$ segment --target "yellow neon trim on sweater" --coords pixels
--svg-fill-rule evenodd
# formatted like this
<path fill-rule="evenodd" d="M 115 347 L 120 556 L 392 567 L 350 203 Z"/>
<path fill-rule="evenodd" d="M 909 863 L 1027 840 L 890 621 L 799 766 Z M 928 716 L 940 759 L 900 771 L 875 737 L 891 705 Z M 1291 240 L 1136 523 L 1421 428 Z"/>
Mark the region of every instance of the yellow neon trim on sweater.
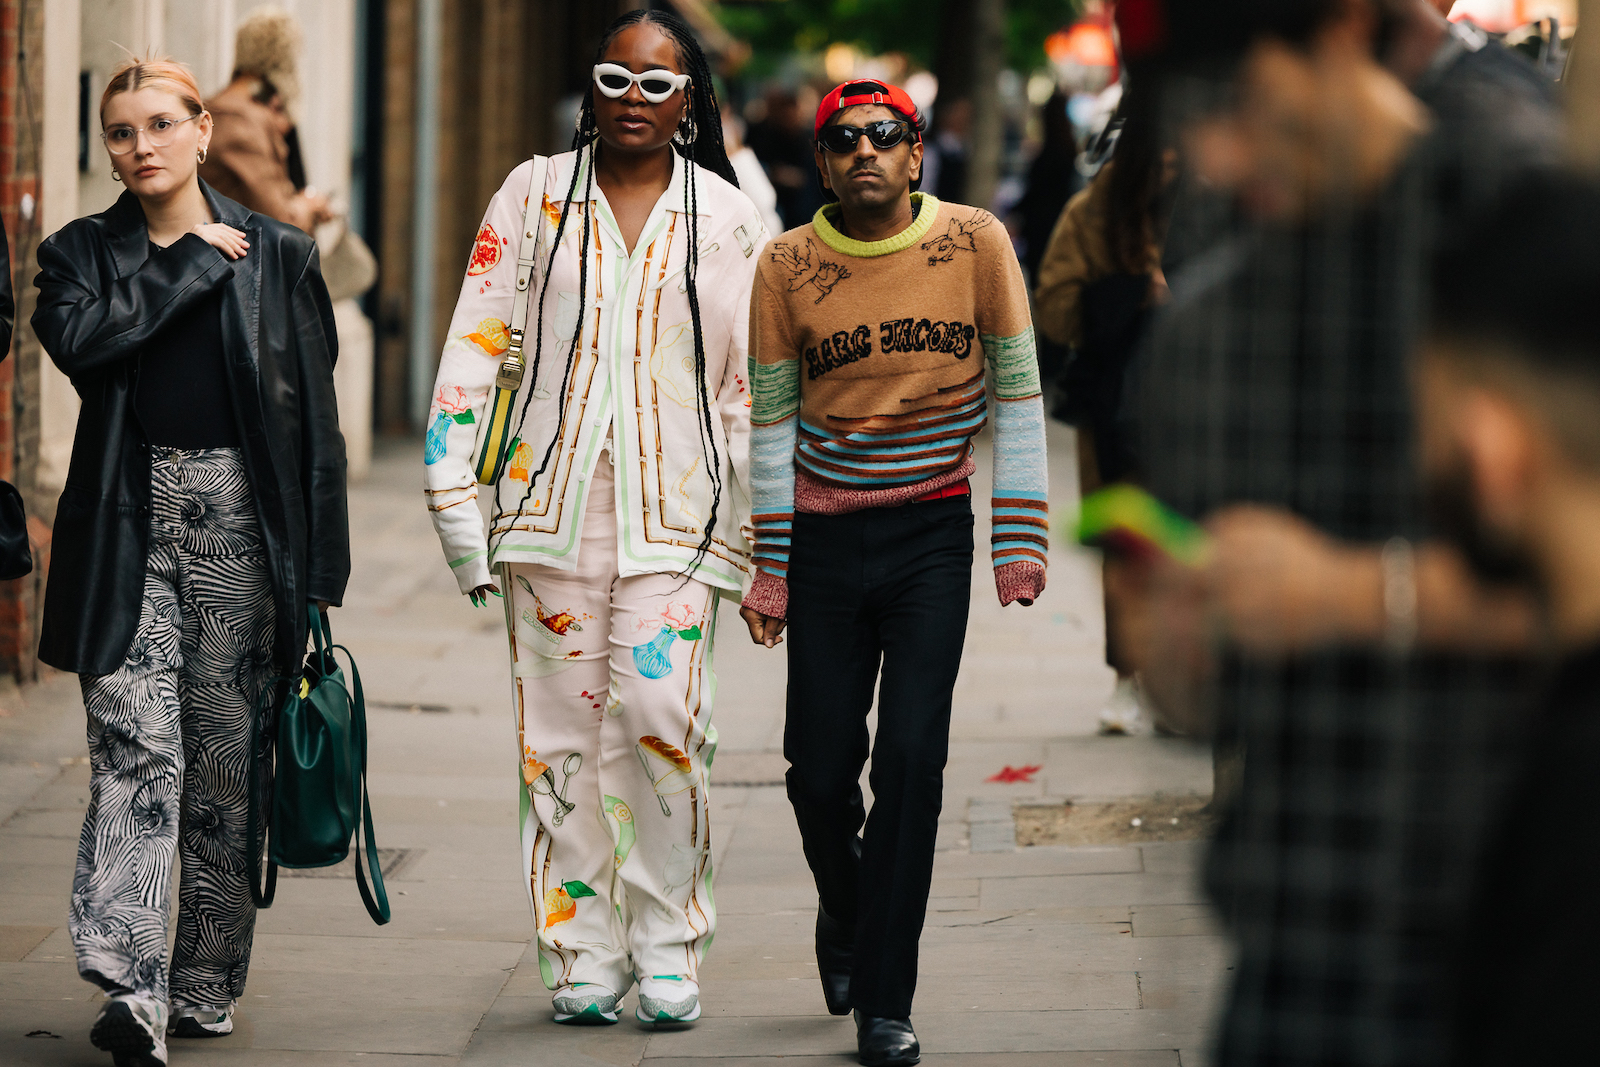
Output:
<path fill-rule="evenodd" d="M 930 229 L 937 215 L 941 202 L 931 194 L 923 192 L 910 193 L 915 206 L 915 218 L 910 226 L 892 237 L 873 242 L 864 242 L 849 237 L 840 232 L 830 219 L 829 214 L 837 216 L 841 209 L 837 203 L 825 205 L 814 214 L 813 223 L 816 234 L 831 248 L 841 253 L 858 258 L 871 258 L 901 251 L 920 241 Z"/>

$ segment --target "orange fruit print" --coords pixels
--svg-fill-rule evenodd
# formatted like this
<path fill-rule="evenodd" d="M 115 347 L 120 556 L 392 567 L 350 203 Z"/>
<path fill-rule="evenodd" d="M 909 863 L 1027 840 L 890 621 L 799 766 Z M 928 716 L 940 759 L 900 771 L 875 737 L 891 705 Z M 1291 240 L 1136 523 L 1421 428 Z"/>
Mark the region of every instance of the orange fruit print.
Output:
<path fill-rule="evenodd" d="M 468 269 L 469 276 L 475 276 L 487 273 L 497 265 L 501 257 L 501 239 L 491 224 L 485 223 L 477 235 Z"/>

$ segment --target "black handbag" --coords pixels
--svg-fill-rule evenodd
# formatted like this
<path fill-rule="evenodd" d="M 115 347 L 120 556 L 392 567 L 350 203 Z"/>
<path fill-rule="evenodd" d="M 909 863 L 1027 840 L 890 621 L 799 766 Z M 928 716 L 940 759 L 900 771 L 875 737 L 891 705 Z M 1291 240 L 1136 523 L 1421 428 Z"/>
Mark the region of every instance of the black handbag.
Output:
<path fill-rule="evenodd" d="M 24 577 L 32 572 L 33 565 L 28 534 L 26 514 L 21 494 L 11 482 L 0 480 L 0 580 L 10 580 Z"/>
<path fill-rule="evenodd" d="M 367 742 L 364 697 L 358 669 L 347 648 L 333 644 L 327 615 L 309 606 L 314 646 L 300 677 L 293 679 L 277 717 L 272 808 L 268 825 L 262 828 L 259 811 L 259 761 L 263 750 L 260 725 L 279 686 L 273 685 L 263 694 L 254 740 L 247 830 L 252 865 L 251 892 L 257 907 L 269 908 L 275 896 L 277 868 L 318 868 L 340 863 L 349 855 L 354 839 L 356 875 L 362 900 L 373 921 L 382 926 L 391 916 L 379 861 L 366 784 Z M 337 648 L 349 659 L 353 690 L 345 685 L 345 673 L 333 654 Z M 259 850 L 263 834 L 268 845 L 265 884 L 260 883 Z"/>

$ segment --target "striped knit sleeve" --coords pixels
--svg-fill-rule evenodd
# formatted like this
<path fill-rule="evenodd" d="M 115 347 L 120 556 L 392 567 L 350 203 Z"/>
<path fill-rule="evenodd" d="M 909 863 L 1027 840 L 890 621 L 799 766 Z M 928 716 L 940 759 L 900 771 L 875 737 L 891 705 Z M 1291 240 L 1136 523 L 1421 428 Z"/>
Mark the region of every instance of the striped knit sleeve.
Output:
<path fill-rule="evenodd" d="M 1033 324 L 1029 313 L 1027 284 L 1003 226 L 991 225 L 977 228 L 985 264 L 977 279 L 977 327 L 982 341 L 993 404 L 994 462 L 992 557 L 1000 603 L 1033 602 L 1045 588 L 1048 539 L 1048 488 L 1044 415 Z"/>
<path fill-rule="evenodd" d="M 772 618 L 787 618 L 787 576 L 793 525 L 795 485 L 795 453 L 798 436 L 801 381 L 798 354 L 792 349 L 776 297 L 758 274 L 752 297 L 749 375 L 752 396 L 750 459 L 755 578 L 743 604 Z"/>
<path fill-rule="evenodd" d="M 1002 604 L 1036 599 L 1044 589 L 1048 539 L 1048 493 L 1044 415 L 1033 331 L 1029 329 L 1008 338 L 985 334 L 982 338 L 994 393 L 994 467 L 992 555 L 997 591 Z"/>

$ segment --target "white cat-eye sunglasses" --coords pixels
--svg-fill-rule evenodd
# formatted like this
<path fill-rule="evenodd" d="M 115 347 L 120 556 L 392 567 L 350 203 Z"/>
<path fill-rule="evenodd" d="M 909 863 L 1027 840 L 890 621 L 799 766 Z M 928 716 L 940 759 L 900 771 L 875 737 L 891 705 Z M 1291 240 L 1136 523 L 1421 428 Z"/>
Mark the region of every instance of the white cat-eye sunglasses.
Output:
<path fill-rule="evenodd" d="M 654 68 L 641 74 L 636 74 L 622 66 L 612 63 L 600 63 L 593 68 L 593 80 L 600 92 L 610 99 L 618 99 L 626 95 L 631 85 L 637 85 L 645 99 L 652 104 L 660 104 L 690 83 L 691 76 Z"/>

